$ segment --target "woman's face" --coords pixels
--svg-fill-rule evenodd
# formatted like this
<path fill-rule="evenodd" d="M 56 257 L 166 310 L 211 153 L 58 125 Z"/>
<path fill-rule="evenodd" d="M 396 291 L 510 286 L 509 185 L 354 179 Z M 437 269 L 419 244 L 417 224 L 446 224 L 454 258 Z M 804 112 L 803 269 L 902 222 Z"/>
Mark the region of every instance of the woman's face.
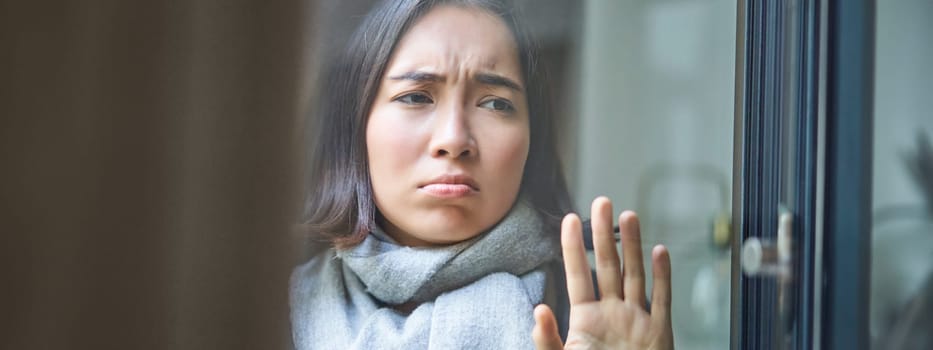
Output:
<path fill-rule="evenodd" d="M 376 204 L 385 220 L 380 223 L 387 233 L 404 245 L 417 246 L 453 243 L 471 238 L 489 229 L 506 215 L 518 195 L 530 141 L 528 109 L 516 45 L 512 33 L 503 21 L 491 13 L 473 8 L 442 5 L 431 10 L 416 22 L 398 43 L 383 77 L 369 116 L 366 133 L 369 168 Z"/>

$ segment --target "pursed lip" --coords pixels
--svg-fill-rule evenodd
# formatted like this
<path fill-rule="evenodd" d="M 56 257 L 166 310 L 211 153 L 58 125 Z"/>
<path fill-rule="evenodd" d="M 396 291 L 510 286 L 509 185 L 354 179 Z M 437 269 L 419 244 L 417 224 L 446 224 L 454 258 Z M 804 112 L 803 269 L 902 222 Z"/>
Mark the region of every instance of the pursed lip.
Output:
<path fill-rule="evenodd" d="M 461 174 L 446 174 L 437 177 L 431 180 L 421 184 L 419 184 L 418 188 L 424 188 L 431 185 L 465 185 L 469 187 L 472 191 L 479 191 L 479 187 L 475 181 L 470 176 Z"/>

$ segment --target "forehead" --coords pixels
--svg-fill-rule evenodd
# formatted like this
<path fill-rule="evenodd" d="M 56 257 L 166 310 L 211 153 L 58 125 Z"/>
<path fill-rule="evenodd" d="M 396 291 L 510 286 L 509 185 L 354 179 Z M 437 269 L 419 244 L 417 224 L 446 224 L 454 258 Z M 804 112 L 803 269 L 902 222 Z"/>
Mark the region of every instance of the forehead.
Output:
<path fill-rule="evenodd" d="M 517 44 L 511 31 L 504 21 L 496 15 L 480 8 L 452 5 L 440 5 L 430 10 L 415 22 L 398 44 L 389 68 L 406 69 L 430 68 L 443 69 L 468 68 L 494 70 L 506 73 L 518 74 L 519 69 Z"/>

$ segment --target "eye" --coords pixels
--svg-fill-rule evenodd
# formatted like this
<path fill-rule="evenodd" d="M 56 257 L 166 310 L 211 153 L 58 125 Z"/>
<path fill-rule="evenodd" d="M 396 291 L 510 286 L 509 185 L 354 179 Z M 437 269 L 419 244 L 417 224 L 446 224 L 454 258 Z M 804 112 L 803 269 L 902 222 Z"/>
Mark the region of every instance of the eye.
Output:
<path fill-rule="evenodd" d="M 412 105 L 430 104 L 434 102 L 429 96 L 423 93 L 419 93 L 415 92 L 417 93 L 412 93 L 406 94 L 395 99 L 394 100 L 405 104 Z"/>
<path fill-rule="evenodd" d="M 514 106 L 508 100 L 497 98 L 493 99 L 490 99 L 479 104 L 479 107 L 490 109 L 495 111 L 506 112 L 511 112 L 515 110 Z"/>

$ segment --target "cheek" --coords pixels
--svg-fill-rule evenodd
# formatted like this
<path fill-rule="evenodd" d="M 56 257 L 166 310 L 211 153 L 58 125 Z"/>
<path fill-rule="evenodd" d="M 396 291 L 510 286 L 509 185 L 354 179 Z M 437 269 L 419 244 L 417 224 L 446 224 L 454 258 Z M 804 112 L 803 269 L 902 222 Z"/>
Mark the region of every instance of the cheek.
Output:
<path fill-rule="evenodd" d="M 526 163 L 529 150 L 529 144 L 527 138 L 521 140 L 517 140 L 506 149 L 503 153 L 505 166 L 509 166 L 514 170 L 518 170 L 511 173 L 517 174 L 517 177 L 520 177 Z"/>
<path fill-rule="evenodd" d="M 370 171 L 370 176 L 374 186 L 382 187 L 381 185 L 390 183 L 392 179 L 402 179 L 398 176 L 406 173 L 413 167 L 419 156 L 418 138 L 411 132 L 412 128 L 394 121 L 390 118 L 375 111 L 371 115 L 367 125 L 366 139 L 367 143 L 367 153 Z"/>
<path fill-rule="evenodd" d="M 501 182 L 502 190 L 509 192 L 517 192 L 523 173 L 529 151 L 529 131 L 526 127 L 512 129 L 502 133 L 498 136 L 496 141 L 491 143 L 493 149 L 486 155 L 493 155 L 494 161 L 493 167 L 497 170 L 497 174 L 506 175 L 501 177 Z"/>

